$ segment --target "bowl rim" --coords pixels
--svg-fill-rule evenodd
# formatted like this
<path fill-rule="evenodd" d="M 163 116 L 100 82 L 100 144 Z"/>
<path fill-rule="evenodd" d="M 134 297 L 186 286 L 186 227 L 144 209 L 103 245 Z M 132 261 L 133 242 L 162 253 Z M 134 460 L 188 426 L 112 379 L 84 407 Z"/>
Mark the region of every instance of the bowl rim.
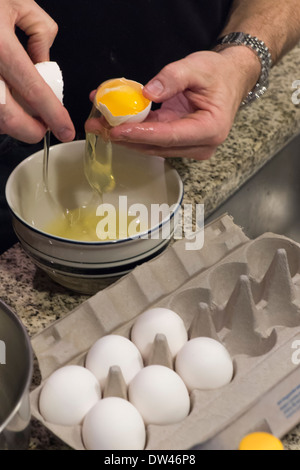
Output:
<path fill-rule="evenodd" d="M 156 156 L 151 156 L 148 158 L 158 158 L 166 161 L 165 162 L 174 173 L 176 177 L 179 187 L 179 195 L 176 202 L 173 206 L 172 212 L 158 224 L 152 228 L 152 227 L 148 230 L 134 236 L 120 239 L 104 241 L 83 241 L 70 239 L 50 234 L 33 226 L 15 212 L 9 201 L 9 194 L 8 194 L 14 174 L 21 166 L 26 165 L 27 162 L 43 154 L 43 149 L 28 156 L 17 165 L 10 174 L 5 186 L 5 195 L 8 206 L 12 215 L 21 223 L 33 232 L 49 239 L 74 245 L 87 246 L 107 246 L 117 245 L 128 243 L 138 239 L 149 239 L 148 235 L 159 230 L 170 221 L 172 220 L 181 207 L 184 195 L 184 185 L 176 169 L 172 167 L 168 161 L 164 157 Z M 85 145 L 85 140 L 78 140 L 66 143 L 61 143 L 51 146 L 50 150 L 57 147 L 63 146 L 63 147 L 75 145 L 76 146 L 81 145 Z"/>

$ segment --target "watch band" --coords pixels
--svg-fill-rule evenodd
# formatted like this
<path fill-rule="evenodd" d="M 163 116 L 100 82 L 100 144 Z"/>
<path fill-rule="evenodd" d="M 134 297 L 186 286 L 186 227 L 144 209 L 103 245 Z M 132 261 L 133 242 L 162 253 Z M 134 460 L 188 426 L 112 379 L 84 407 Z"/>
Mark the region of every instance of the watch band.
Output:
<path fill-rule="evenodd" d="M 263 41 L 259 40 L 258 38 L 242 32 L 232 32 L 223 37 L 218 40 L 214 49 L 217 52 L 227 47 L 243 45 L 252 49 L 257 55 L 261 64 L 261 73 L 258 81 L 252 90 L 248 94 L 242 102 L 241 105 L 245 105 L 261 97 L 267 90 L 269 83 L 269 73 L 272 66 L 272 61 L 270 51 Z"/>

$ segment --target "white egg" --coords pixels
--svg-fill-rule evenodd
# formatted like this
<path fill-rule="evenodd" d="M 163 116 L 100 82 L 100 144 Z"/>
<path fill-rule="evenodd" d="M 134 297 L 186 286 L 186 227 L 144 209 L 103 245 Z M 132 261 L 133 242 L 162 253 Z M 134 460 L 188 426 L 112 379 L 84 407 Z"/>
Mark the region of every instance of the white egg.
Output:
<path fill-rule="evenodd" d="M 140 353 L 135 345 L 128 339 L 119 335 L 108 335 L 99 339 L 90 349 L 87 355 L 85 365 L 97 378 L 100 382 L 101 387 L 103 390 L 111 366 L 119 366 L 123 375 L 126 384 L 128 384 L 133 378 L 143 367 L 143 361 Z"/>
<path fill-rule="evenodd" d="M 182 421 L 189 413 L 190 405 L 189 393 L 182 379 L 173 370 L 163 366 L 157 365 L 148 366 L 141 370 L 129 384 L 128 392 L 129 400 L 138 410 L 142 416 L 146 425 L 151 424 L 166 425 Z"/>
<path fill-rule="evenodd" d="M 187 342 L 179 352 L 176 358 L 175 365 L 175 369 L 182 379 L 190 391 L 194 389 L 210 390 L 222 387 L 231 382 L 233 374 L 233 364 L 230 355 L 225 347 L 220 343 L 212 338 L 202 337 L 196 337 Z"/>
<path fill-rule="evenodd" d="M 180 316 L 171 310 L 164 308 L 152 308 L 139 315 L 132 328 L 131 333 L 131 339 L 140 351 L 145 360 L 148 358 L 150 353 L 152 344 L 157 334 L 164 334 L 166 337 L 170 351 L 174 358 L 178 352 L 188 340 L 187 332 L 183 321 Z"/>
<path fill-rule="evenodd" d="M 112 127 L 118 126 L 126 122 L 137 123 L 143 122 L 147 117 L 151 109 L 152 102 L 143 97 L 142 92 L 143 86 L 139 83 L 135 81 L 126 79 L 126 77 L 108 80 L 100 85 L 97 90 L 94 101 L 94 105 L 101 113 Z M 131 100 L 132 96 L 130 90 L 135 94 L 137 99 L 144 100 L 144 105 L 138 109 L 139 111 L 132 109 L 130 113 L 126 114 L 122 113 L 122 106 L 128 99 L 128 103 L 136 103 L 135 99 Z M 114 93 L 114 95 L 110 101 L 110 104 L 106 103 L 106 104 L 101 101 L 104 96 L 108 95 L 108 93 Z M 121 94 L 120 91 L 125 88 L 125 93 Z"/>
<path fill-rule="evenodd" d="M 146 432 L 144 423 L 140 414 L 134 406 L 126 400 L 116 397 L 109 397 L 101 400 L 90 410 L 84 420 L 82 430 L 82 436 L 84 444 L 87 450 L 144 450 L 146 439 Z"/>
<path fill-rule="evenodd" d="M 42 388 L 39 400 L 39 406 L 40 412 L 44 419 L 51 423 L 66 426 L 71 426 L 80 424 L 87 413 L 98 401 L 101 397 L 101 391 L 99 383 L 93 374 L 88 370 L 83 367 L 74 365 L 69 365 L 56 370 L 47 380 Z"/>

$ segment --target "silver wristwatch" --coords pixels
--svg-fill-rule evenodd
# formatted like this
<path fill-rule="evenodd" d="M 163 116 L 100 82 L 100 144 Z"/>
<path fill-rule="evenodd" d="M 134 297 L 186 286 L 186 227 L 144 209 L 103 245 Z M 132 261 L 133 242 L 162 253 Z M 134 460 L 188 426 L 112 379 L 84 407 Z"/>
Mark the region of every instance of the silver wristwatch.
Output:
<path fill-rule="evenodd" d="M 272 62 L 271 55 L 268 48 L 263 41 L 260 40 L 256 37 L 240 32 L 234 32 L 228 34 L 217 41 L 216 46 L 214 50 L 218 52 L 226 47 L 242 45 L 249 47 L 256 53 L 261 63 L 261 74 L 258 81 L 252 91 L 250 91 L 241 104 L 244 105 L 249 103 L 262 96 L 267 90 L 269 82 L 269 73 L 272 66 Z"/>

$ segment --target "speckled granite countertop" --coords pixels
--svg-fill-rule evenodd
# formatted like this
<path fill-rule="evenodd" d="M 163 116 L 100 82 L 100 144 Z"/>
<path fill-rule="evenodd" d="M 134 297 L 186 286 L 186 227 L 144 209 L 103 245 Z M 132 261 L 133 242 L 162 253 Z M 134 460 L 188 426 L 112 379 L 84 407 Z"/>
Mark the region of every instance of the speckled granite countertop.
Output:
<path fill-rule="evenodd" d="M 204 203 L 206 215 L 208 215 L 266 162 L 294 136 L 300 132 L 300 106 L 292 103 L 292 85 L 295 80 L 300 80 L 300 45 L 295 48 L 272 70 L 271 85 L 267 94 L 262 100 L 240 111 L 230 135 L 211 160 L 202 162 L 172 159 L 172 163 L 179 173 L 184 183 L 185 190 L 184 203 Z M 88 297 L 71 292 L 56 284 L 34 266 L 17 244 L 0 257 L 0 298 L 14 309 L 24 324 L 31 336 L 35 334 L 76 307 Z M 68 448 L 40 424 L 36 420 L 32 420 L 32 434 L 30 449 L 43 449 L 56 450 Z M 287 449 L 300 451 L 300 425 L 284 439 L 284 443 Z M 39 369 L 36 361 L 32 388 L 40 382 Z M 109 284 L 103 281 L 103 287 Z"/>

